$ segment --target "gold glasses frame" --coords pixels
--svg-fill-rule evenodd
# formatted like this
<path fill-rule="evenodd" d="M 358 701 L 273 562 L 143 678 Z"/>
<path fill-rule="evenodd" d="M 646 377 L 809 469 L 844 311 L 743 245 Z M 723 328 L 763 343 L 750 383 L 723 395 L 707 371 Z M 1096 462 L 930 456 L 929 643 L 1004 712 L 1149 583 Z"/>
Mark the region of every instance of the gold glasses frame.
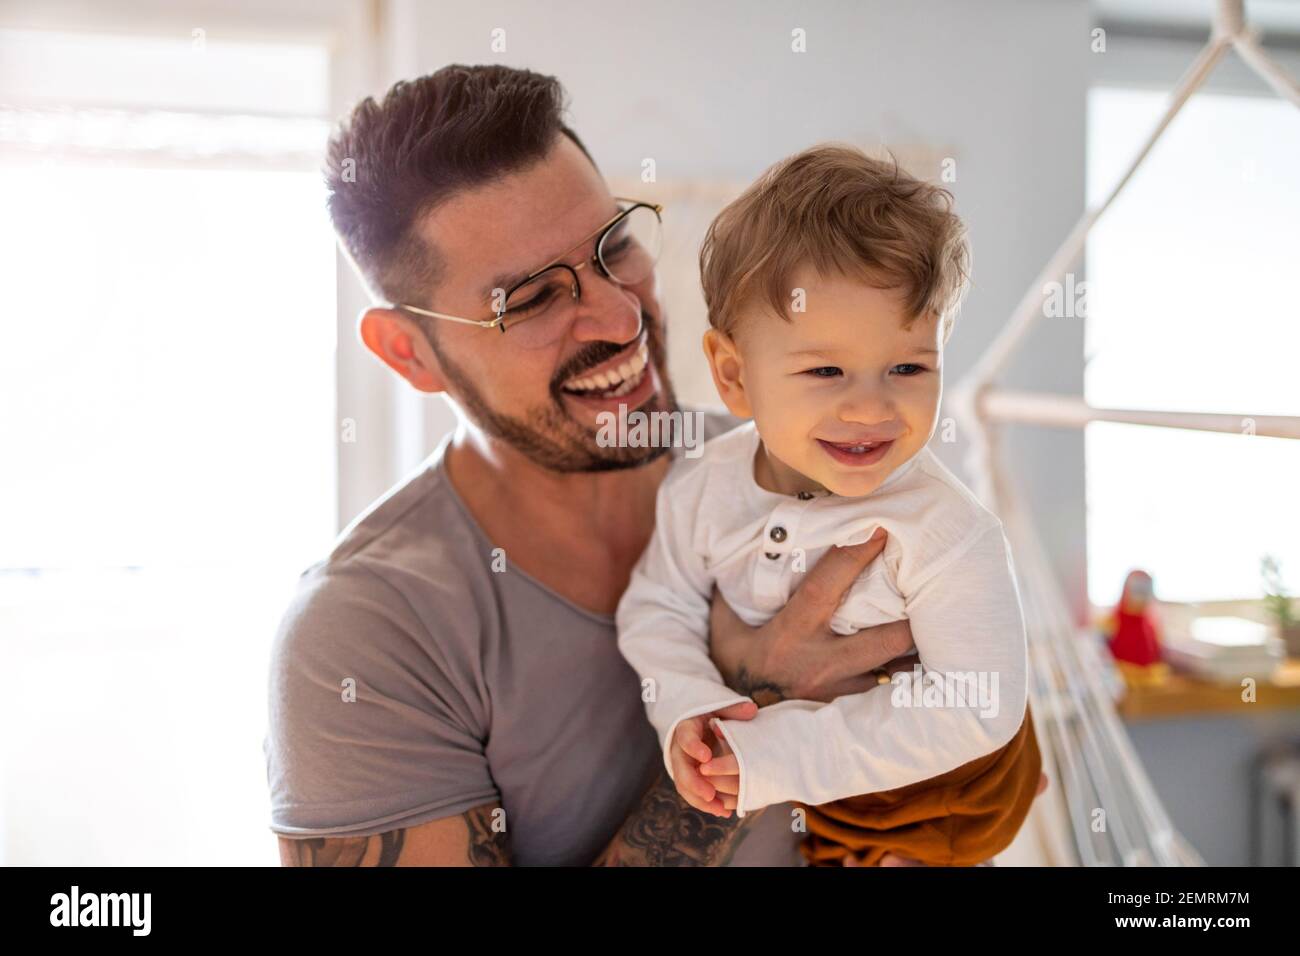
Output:
<path fill-rule="evenodd" d="M 506 302 L 515 291 L 550 270 L 562 265 L 574 275 L 574 299 L 580 298 L 580 286 L 576 273 L 590 263 L 605 278 L 620 285 L 625 285 L 614 277 L 600 260 L 600 248 L 605 236 L 637 208 L 648 208 L 654 211 L 662 226 L 663 205 L 624 197 L 613 197 L 616 202 L 630 204 L 559 256 L 512 285 L 500 298 L 501 305 L 492 319 L 474 319 L 428 310 L 407 304 L 397 304 L 395 308 L 425 316 L 472 325 L 487 329 L 498 327 L 505 333 Z M 563 260 L 585 244 L 594 239 L 595 252 L 575 266 L 566 265 Z"/>

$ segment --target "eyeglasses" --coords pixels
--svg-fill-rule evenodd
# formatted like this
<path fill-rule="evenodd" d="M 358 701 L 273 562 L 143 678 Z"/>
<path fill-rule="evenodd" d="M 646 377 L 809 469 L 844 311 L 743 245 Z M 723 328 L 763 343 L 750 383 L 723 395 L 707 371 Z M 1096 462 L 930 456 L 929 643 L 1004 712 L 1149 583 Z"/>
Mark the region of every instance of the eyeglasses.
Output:
<path fill-rule="evenodd" d="M 615 197 L 622 208 L 615 216 L 554 261 L 531 273 L 507 289 L 493 289 L 493 319 L 472 319 L 431 311 L 401 303 L 396 308 L 421 315 L 510 332 L 511 341 L 526 349 L 539 349 L 553 344 L 564 334 L 575 303 L 581 299 L 581 287 L 577 273 L 590 263 L 601 276 L 620 286 L 634 285 L 650 277 L 659 256 L 662 238 L 662 205 Z M 559 260 L 595 238 L 594 255 L 572 266 Z"/>

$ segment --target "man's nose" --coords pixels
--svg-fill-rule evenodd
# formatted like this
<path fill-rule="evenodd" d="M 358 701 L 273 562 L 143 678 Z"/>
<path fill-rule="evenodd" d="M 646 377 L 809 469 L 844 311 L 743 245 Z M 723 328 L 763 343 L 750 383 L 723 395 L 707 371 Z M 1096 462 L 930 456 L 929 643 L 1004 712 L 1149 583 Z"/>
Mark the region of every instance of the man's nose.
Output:
<path fill-rule="evenodd" d="M 619 284 L 603 275 L 595 267 L 581 271 L 581 297 L 575 304 L 577 312 L 571 333 L 578 342 L 603 341 L 619 343 L 628 342 L 637 335 L 641 322 L 641 303 L 630 288 Z"/>

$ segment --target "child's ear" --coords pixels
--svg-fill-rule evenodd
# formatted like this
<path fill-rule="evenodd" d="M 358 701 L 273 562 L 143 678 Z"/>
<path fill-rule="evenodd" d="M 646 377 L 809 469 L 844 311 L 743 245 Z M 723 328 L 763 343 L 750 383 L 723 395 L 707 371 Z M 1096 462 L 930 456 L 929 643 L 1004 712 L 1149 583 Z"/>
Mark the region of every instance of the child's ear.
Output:
<path fill-rule="evenodd" d="M 743 379 L 743 363 L 733 337 L 711 327 L 704 335 L 703 346 L 715 385 L 720 397 L 730 412 L 737 417 L 746 419 L 754 417 Z"/>

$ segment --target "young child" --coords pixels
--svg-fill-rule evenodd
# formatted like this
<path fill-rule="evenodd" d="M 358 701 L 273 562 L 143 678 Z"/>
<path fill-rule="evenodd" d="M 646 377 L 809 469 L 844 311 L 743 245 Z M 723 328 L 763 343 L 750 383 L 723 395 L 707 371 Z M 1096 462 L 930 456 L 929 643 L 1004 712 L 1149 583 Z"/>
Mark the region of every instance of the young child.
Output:
<path fill-rule="evenodd" d="M 704 343 L 717 391 L 733 415 L 753 420 L 707 443 L 701 457 L 677 461 L 657 493 L 657 527 L 617 611 L 620 649 L 642 678 L 649 715 L 680 793 L 694 805 L 717 804 L 700 795 L 701 783 L 740 815 L 786 801 L 804 803 L 811 835 L 803 850 L 812 862 L 835 862 L 851 851 L 874 864 L 888 851 L 942 865 L 977 863 L 1005 848 L 1023 820 L 1037 787 L 1040 761 L 1027 711 L 1026 642 L 1019 598 L 1002 524 L 927 449 L 940 407 L 942 354 L 968 280 L 969 255 L 964 226 L 951 210 L 951 194 L 851 148 L 824 144 L 778 163 L 721 213 L 708 231 L 699 259 L 710 324 Z M 784 700 L 739 720 L 734 705 L 749 701 L 726 686 L 708 654 L 709 609 L 713 585 L 746 624 L 760 626 L 784 606 L 805 572 L 830 548 L 866 542 L 879 528 L 888 534 L 884 551 L 854 583 L 830 623 L 838 635 L 906 618 L 922 666 L 884 686 L 831 701 Z"/>

